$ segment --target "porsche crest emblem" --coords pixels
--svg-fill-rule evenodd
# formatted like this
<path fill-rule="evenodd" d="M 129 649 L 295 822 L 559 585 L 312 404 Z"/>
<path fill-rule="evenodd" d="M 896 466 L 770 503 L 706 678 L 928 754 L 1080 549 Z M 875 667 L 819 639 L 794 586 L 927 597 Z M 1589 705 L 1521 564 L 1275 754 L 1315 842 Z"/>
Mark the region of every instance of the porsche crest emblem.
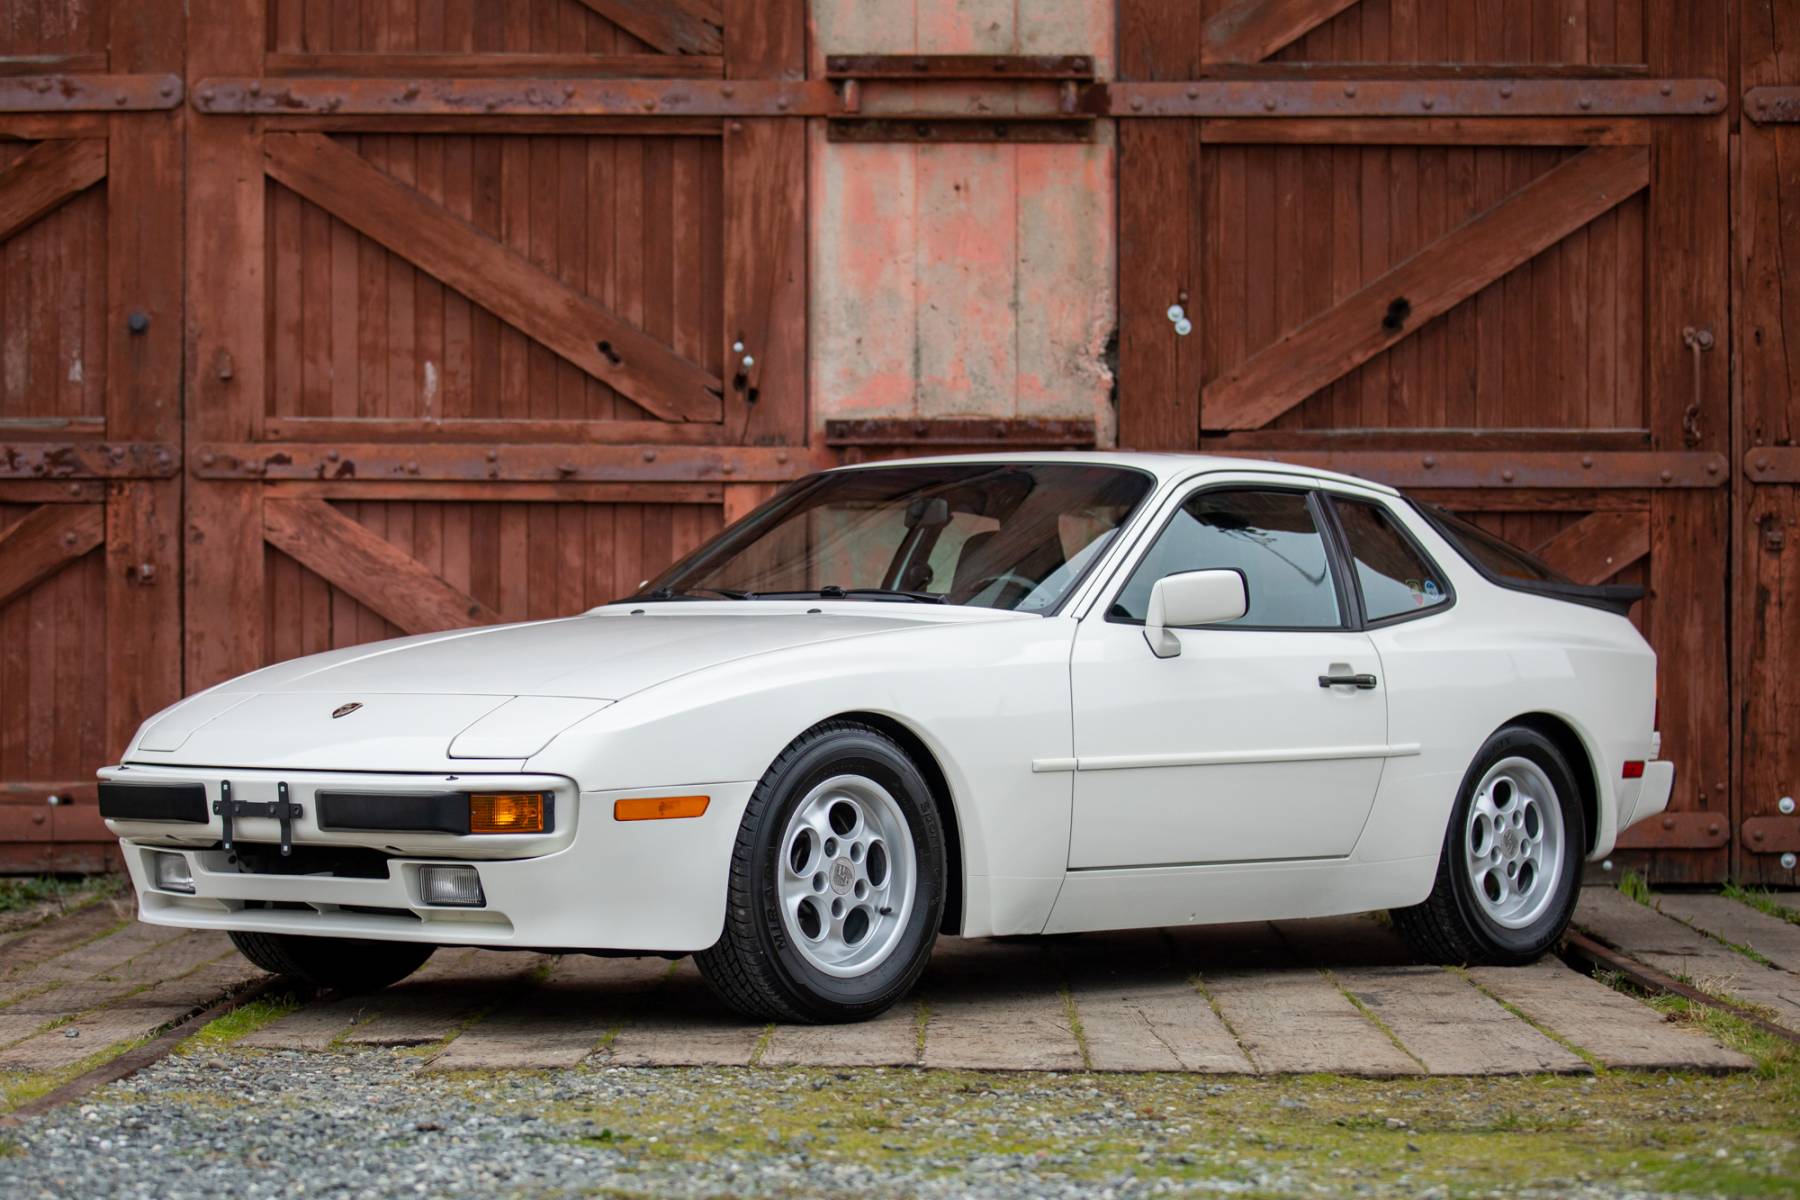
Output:
<path fill-rule="evenodd" d="M 341 718 L 350 714 L 358 710 L 364 706 L 359 702 L 352 702 L 340 706 L 332 711 L 331 716 L 334 719 Z"/>

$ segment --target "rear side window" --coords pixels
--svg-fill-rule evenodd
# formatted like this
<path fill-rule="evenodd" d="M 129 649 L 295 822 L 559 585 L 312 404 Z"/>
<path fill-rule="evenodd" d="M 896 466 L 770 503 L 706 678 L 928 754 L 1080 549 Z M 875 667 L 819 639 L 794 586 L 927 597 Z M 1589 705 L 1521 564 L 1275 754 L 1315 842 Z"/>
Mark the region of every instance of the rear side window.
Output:
<path fill-rule="evenodd" d="M 1295 629 L 1336 629 L 1342 625 L 1337 593 L 1323 538 L 1305 493 L 1248 489 L 1203 491 L 1189 498 L 1158 536 L 1107 613 L 1112 620 L 1140 622 L 1145 618 L 1151 586 L 1166 575 L 1203 569 L 1232 568 L 1244 573 L 1249 598 L 1245 617 L 1219 626 Z"/>
<path fill-rule="evenodd" d="M 1468 521 L 1438 506 L 1414 502 L 1435 527 L 1462 553 L 1486 573 L 1501 580 L 1529 584 L 1572 584 L 1570 580 L 1537 558 Z"/>
<path fill-rule="evenodd" d="M 1361 591 L 1366 619 L 1373 622 L 1421 612 L 1446 604 L 1450 598 L 1447 580 L 1414 544 L 1389 511 L 1380 505 L 1334 497 L 1333 502 Z"/>

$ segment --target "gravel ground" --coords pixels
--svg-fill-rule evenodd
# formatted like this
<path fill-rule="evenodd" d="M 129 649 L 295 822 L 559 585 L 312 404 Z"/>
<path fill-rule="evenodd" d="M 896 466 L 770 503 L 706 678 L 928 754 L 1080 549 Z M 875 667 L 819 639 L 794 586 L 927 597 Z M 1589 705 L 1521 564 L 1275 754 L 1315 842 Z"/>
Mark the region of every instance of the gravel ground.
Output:
<path fill-rule="evenodd" d="M 1460 1080 L 1392 1082 L 1047 1075 L 984 1076 L 945 1072 L 587 1068 L 550 1073 L 444 1074 L 424 1071 L 421 1054 L 382 1050 L 340 1054 L 248 1053 L 223 1049 L 176 1055 L 75 1105 L 0 1132 L 0 1194 L 14 1200 L 42 1197 L 249 1197 L 282 1195 L 480 1197 L 524 1195 L 1049 1197 L 1382 1195 L 1644 1196 L 1670 1194 L 1791 1195 L 1800 1172 L 1792 1127 L 1765 1123 L 1754 1079 Z M 1717 1148 L 1720 1127 L 1742 1131 L 1730 1152 Z M 1657 1114 L 1664 1129 L 1645 1138 L 1645 1114 Z M 1618 1145 L 1634 1154 L 1630 1161 L 1606 1157 Z"/>

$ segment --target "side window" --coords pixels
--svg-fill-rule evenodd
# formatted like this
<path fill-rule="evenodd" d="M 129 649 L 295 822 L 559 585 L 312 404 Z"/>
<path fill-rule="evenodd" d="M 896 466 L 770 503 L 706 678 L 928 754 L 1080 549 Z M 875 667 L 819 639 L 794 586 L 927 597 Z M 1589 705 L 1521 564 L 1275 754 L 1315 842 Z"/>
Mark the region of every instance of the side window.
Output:
<path fill-rule="evenodd" d="M 1186 501 L 1146 554 L 1107 613 L 1112 620 L 1143 621 L 1148 607 L 1149 593 L 1155 581 L 1169 574 L 1212 568 L 1235 568 L 1245 575 L 1248 593 L 1248 611 L 1235 625 L 1280 628 L 1338 628 L 1343 623 L 1325 544 L 1304 493 L 1246 489 L 1205 491 Z"/>
<path fill-rule="evenodd" d="M 1447 583 L 1436 567 L 1417 550 L 1390 512 L 1380 505 L 1334 497 L 1333 505 L 1342 528 L 1362 594 L 1366 617 L 1370 622 L 1416 612 L 1445 604 L 1449 598 Z"/>

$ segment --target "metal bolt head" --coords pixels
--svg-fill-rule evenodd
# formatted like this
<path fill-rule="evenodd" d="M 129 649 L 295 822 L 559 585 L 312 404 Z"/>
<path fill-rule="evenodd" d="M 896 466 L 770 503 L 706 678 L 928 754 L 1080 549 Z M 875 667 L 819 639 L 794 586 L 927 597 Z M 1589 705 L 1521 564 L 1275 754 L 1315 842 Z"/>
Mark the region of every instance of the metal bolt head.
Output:
<path fill-rule="evenodd" d="M 742 354 L 745 350 L 745 344 L 740 340 L 736 340 L 732 345 L 732 349 L 733 353 Z"/>
<path fill-rule="evenodd" d="M 1784 796 L 1779 799 L 1777 806 L 1779 812 L 1784 815 L 1790 815 L 1795 812 L 1796 804 L 1793 796 Z"/>
<path fill-rule="evenodd" d="M 1603 871 L 1610 872 L 1614 869 L 1612 860 L 1609 857 L 1602 862 L 1601 866 Z"/>
<path fill-rule="evenodd" d="M 1192 332 L 1193 326 L 1191 321 L 1184 317 L 1174 322 L 1174 330 L 1178 336 L 1186 337 Z"/>
<path fill-rule="evenodd" d="M 148 330 L 150 322 L 148 314 L 140 310 L 135 310 L 128 314 L 127 321 L 128 330 L 134 334 L 141 334 Z"/>
<path fill-rule="evenodd" d="M 755 365 L 755 360 L 752 355 L 744 354 L 741 361 L 742 366 L 746 371 Z"/>
<path fill-rule="evenodd" d="M 1172 322 L 1178 321 L 1185 317 L 1185 310 L 1181 304 L 1170 305 L 1166 312 L 1167 318 Z"/>
<path fill-rule="evenodd" d="M 1797 862 L 1796 855 L 1792 852 L 1787 852 L 1782 854 L 1779 861 L 1782 868 L 1786 870 L 1791 870 L 1795 869 Z"/>

